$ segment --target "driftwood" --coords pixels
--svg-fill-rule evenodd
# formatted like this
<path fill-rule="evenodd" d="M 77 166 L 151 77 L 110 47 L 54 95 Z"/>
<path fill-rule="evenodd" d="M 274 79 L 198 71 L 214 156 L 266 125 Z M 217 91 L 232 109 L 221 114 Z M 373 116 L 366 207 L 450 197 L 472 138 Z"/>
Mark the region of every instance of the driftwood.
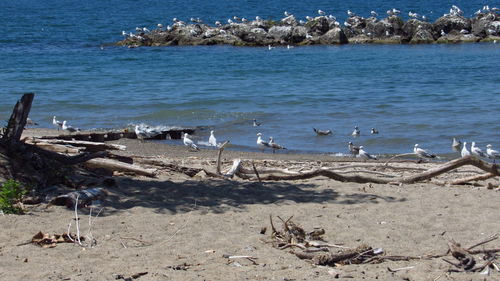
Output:
<path fill-rule="evenodd" d="M 137 165 L 131 164 L 126 163 L 110 159 L 99 158 L 97 159 L 92 159 L 83 164 L 86 166 L 92 168 L 102 168 L 114 171 L 128 172 L 146 176 L 151 177 L 156 177 L 157 169 L 148 169 Z"/>
<path fill-rule="evenodd" d="M 53 152 L 69 154 L 78 154 L 82 152 L 82 148 L 75 147 L 66 145 L 54 144 L 41 142 L 37 143 L 33 143 L 30 141 L 26 141 L 26 143 L 35 145 L 36 146 L 42 148 L 46 150 L 49 150 Z"/>
<path fill-rule="evenodd" d="M 113 144 L 109 144 L 101 142 L 83 141 L 72 140 L 72 141 L 67 140 L 53 139 L 38 139 L 28 140 L 31 143 L 39 145 L 42 144 L 52 144 L 69 145 L 79 147 L 83 147 L 87 148 L 91 151 L 112 150 L 122 150 L 122 151 L 126 150 L 126 146 L 124 145 Z"/>
<path fill-rule="evenodd" d="M 2 141 L 7 143 L 10 145 L 15 145 L 20 139 L 23 131 L 26 125 L 27 120 L 31 107 L 32 102 L 34 98 L 34 93 L 28 93 L 23 95 L 21 99 L 16 104 L 13 111 L 8 123 L 7 127 L 2 137 Z"/>

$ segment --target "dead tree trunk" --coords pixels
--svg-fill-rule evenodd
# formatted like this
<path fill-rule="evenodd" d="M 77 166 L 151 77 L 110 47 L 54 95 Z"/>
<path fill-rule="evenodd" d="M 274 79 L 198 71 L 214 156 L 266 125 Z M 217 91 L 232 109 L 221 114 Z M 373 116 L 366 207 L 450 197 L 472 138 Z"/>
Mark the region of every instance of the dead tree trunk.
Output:
<path fill-rule="evenodd" d="M 28 93 L 23 95 L 21 99 L 16 104 L 13 111 L 8 123 L 7 127 L 2 138 L 2 142 L 3 142 L 10 146 L 15 144 L 19 142 L 26 123 L 27 118 L 29 114 L 34 97 L 34 93 Z"/>

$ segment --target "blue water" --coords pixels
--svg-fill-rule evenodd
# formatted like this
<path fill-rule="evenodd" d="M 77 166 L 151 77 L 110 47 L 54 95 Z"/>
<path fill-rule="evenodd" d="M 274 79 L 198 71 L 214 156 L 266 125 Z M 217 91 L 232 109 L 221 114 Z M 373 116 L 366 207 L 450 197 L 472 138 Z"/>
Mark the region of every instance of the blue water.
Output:
<path fill-rule="evenodd" d="M 374 9 L 381 15 L 393 6 L 406 13 L 411 10 L 434 20 L 448 11 L 452 4 L 458 5 L 469 17 L 483 5 L 500 6 L 498 1 L 334 1 L 184 1 L 66 1 L 0 0 L 0 24 L 4 31 L 0 39 L 0 120 L 8 120 L 14 102 L 25 92 L 37 93 L 30 116 L 44 127 L 51 127 L 52 115 L 80 128 L 118 128 L 137 123 L 155 125 L 212 126 L 220 141 L 227 139 L 244 149 L 255 149 L 256 132 L 262 132 L 265 137 L 273 136 L 277 142 L 299 152 L 346 152 L 346 142 L 351 140 L 373 153 L 408 153 L 416 143 L 437 153 L 449 153 L 452 136 L 468 142 L 474 141 L 483 148 L 488 142 L 500 149 L 500 44 L 487 43 L 446 45 L 367 45 L 317 46 L 275 49 L 221 46 L 139 48 L 131 49 L 112 45 L 121 39 L 121 31 L 133 31 L 136 26 L 154 28 L 157 23 L 169 24 L 174 16 L 183 20 L 198 16 L 207 22 L 226 19 L 233 16 L 280 19 L 286 9 L 300 18 L 315 14 L 319 8 L 342 19 L 347 8 L 365 17 Z M 312 126 L 335 131 L 332 137 L 315 137 Z M 356 124 L 361 128 L 362 136 L 355 140 L 349 135 Z M 200 131 L 194 139 L 207 140 L 208 131 Z M 380 129 L 380 135 L 369 136 L 370 127 Z M 253 117 L 264 124 L 260 127 L 251 127 Z"/>

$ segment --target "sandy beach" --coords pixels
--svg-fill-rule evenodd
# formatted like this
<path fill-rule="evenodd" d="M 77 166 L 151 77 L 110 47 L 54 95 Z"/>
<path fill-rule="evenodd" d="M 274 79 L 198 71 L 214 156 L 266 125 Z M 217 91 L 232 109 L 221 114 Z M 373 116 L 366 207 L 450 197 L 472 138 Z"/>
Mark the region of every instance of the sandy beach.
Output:
<path fill-rule="evenodd" d="M 324 239 L 330 243 L 354 248 L 362 244 L 383 249 L 385 255 L 418 256 L 447 253 L 449 242 L 453 240 L 467 247 L 500 232 L 500 224 L 497 213 L 500 200 L 498 177 L 472 185 L 439 185 L 432 181 L 423 183 L 398 185 L 345 183 L 322 177 L 292 181 L 250 181 L 237 178 L 223 180 L 197 175 L 193 177 L 167 169 L 160 169 L 156 178 L 114 173 L 115 184 L 107 187 L 98 182 L 95 186 L 104 188 L 109 196 L 93 208 L 92 215 L 102 208 L 102 212 L 93 221 L 92 234 L 96 242 L 95 247 L 83 247 L 69 243 L 59 243 L 56 247 L 47 249 L 28 243 L 37 232 L 62 234 L 67 231 L 68 225 L 74 218 L 74 210 L 62 206 L 26 205 L 27 215 L 0 215 L 0 280 L 272 280 L 330 280 L 338 278 L 352 280 L 499 280 L 500 273 L 492 268 L 489 275 L 461 272 L 447 273 L 452 266 L 441 258 L 403 261 L 387 261 L 377 264 L 355 264 L 332 267 L 314 265 L 291 254 L 292 249 L 275 249 L 271 243 L 269 216 L 274 216 L 276 225 L 280 226 L 279 216 L 283 218 L 293 217 L 293 221 L 308 230 L 320 227 L 325 230 Z M 223 153 L 223 170 L 229 169 L 233 158 L 252 159 L 260 166 L 296 168 L 300 166 L 345 169 L 352 166 L 375 173 L 377 165 L 383 165 L 383 161 L 366 163 L 353 158 L 336 158 L 326 155 L 256 153 L 228 150 Z M 149 158 L 160 159 L 188 167 L 214 167 L 218 150 L 202 148 L 200 152 L 193 152 L 180 145 L 168 145 L 156 142 L 121 139 L 112 143 L 127 145 L 127 150 L 113 153 L 134 158 Z M 465 166 L 441 176 L 439 180 L 453 179 L 477 173 L 480 169 Z M 414 168 L 413 172 L 432 168 L 443 163 L 419 163 L 401 160 L 396 166 Z M 88 232 L 89 207 L 79 210 L 81 232 L 84 236 Z M 28 129 L 24 136 L 42 135 L 55 132 L 50 130 Z M 500 241 L 496 240 L 477 248 L 500 248 Z M 253 258 L 227 258 L 227 255 L 248 256 Z M 265 234 L 260 233 L 262 227 L 268 227 Z M 401 174 L 412 173 L 402 170 Z M 453 261 L 452 256 L 444 258 Z"/>

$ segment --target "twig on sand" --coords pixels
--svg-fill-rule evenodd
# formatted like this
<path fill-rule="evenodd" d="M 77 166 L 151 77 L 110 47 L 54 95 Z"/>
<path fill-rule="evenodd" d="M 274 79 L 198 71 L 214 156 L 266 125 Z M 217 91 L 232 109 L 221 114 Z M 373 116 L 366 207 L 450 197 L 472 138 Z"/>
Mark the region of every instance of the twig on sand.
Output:
<path fill-rule="evenodd" d="M 171 235 L 164 241 L 163 242 L 163 243 L 167 243 L 171 240 L 182 230 L 190 223 L 191 215 L 192 211 L 191 209 L 186 220 L 185 219 L 185 223 L 180 227 Z M 192 209 L 196 209 L 197 203 L 196 199 L 194 203 L 194 208 Z"/>

